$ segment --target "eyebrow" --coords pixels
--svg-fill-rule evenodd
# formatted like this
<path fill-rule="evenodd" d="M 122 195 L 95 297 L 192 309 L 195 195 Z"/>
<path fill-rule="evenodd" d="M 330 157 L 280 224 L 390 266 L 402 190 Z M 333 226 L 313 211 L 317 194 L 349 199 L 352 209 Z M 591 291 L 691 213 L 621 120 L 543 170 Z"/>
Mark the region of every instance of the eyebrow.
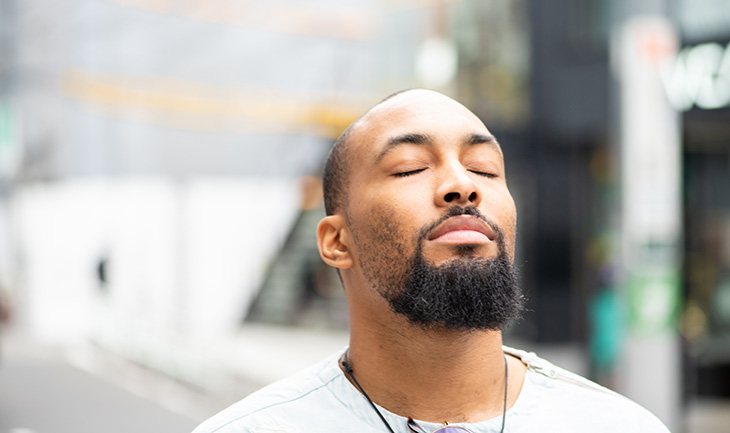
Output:
<path fill-rule="evenodd" d="M 465 142 L 469 145 L 488 144 L 498 147 L 500 147 L 499 144 L 494 136 L 485 134 L 470 134 Z"/>
<path fill-rule="evenodd" d="M 377 164 L 391 151 L 400 146 L 405 144 L 422 145 L 431 145 L 434 141 L 431 135 L 418 133 L 407 133 L 389 138 L 385 146 L 379 153 L 376 158 Z M 472 146 L 484 144 L 493 147 L 501 152 L 501 148 L 497 140 L 494 136 L 487 134 L 473 133 L 466 136 L 463 142 L 465 146 Z"/>

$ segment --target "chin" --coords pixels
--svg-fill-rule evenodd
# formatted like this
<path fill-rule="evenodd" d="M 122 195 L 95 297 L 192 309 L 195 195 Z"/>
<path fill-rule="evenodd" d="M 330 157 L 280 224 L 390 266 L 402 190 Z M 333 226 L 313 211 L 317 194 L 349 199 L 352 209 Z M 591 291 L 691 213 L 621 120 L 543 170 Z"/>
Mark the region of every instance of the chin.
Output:
<path fill-rule="evenodd" d="M 461 256 L 474 257 L 478 255 L 480 248 L 481 250 L 482 245 L 478 244 L 459 244 L 454 246 L 455 252 Z"/>
<path fill-rule="evenodd" d="M 433 265 L 438 265 L 465 258 L 484 259 L 495 259 L 498 255 L 498 251 L 494 251 L 488 244 L 483 244 L 476 243 L 472 244 L 455 244 L 449 245 L 447 249 L 431 250 L 431 254 L 424 253 L 424 258 Z"/>

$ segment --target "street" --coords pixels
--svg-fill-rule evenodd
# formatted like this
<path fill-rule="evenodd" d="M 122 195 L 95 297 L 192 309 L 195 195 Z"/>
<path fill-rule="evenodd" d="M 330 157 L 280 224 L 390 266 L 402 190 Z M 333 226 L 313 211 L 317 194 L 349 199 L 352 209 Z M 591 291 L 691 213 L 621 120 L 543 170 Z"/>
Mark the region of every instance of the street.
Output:
<path fill-rule="evenodd" d="M 73 366 L 60 359 L 46 358 L 11 357 L 4 353 L 0 369 L 0 433 L 68 433 L 163 432 L 190 432 L 200 421 L 176 413 L 155 403 L 132 394 L 102 379 Z"/>
<path fill-rule="evenodd" d="M 218 354 L 208 363 L 197 368 L 206 370 L 205 379 L 194 383 L 163 372 L 151 365 L 125 358 L 90 342 L 56 343 L 43 342 L 19 332 L 0 333 L 0 433 L 102 433 L 190 432 L 202 421 L 262 386 L 299 370 L 344 347 L 347 341 L 347 333 L 317 332 L 309 330 L 248 326 L 229 341 L 207 345 L 197 341 L 193 346 L 195 350 Z M 186 351 L 169 346 L 158 350 L 171 354 L 179 365 L 195 365 L 200 359 L 185 358 Z"/>

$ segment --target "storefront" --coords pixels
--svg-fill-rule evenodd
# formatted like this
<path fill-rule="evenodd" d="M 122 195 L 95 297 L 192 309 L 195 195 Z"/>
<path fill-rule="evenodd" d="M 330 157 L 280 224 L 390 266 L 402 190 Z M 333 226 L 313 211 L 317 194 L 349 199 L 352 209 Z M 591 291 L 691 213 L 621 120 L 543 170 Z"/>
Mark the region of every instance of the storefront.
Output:
<path fill-rule="evenodd" d="M 671 68 L 667 68 L 664 83 L 671 101 L 682 114 L 683 146 L 684 262 L 682 332 L 685 351 L 685 395 L 686 399 L 705 398 L 730 398 L 730 29 L 730 14 L 707 14 L 701 10 L 721 11 L 728 8 L 712 8 L 721 2 L 704 0 L 702 5 L 685 1 L 677 3 L 676 20 L 682 33 L 682 47 Z"/>
<path fill-rule="evenodd" d="M 730 105 L 721 108 L 707 109 L 695 105 L 683 114 L 684 170 L 684 229 L 685 233 L 684 270 L 684 310 L 682 328 L 687 350 L 686 389 L 687 396 L 710 397 L 730 397 Z M 725 84 L 730 94 L 730 69 L 725 74 Z M 730 47 L 724 53 L 725 64 L 730 65 Z M 719 74 L 717 81 L 721 80 L 723 76 Z"/>

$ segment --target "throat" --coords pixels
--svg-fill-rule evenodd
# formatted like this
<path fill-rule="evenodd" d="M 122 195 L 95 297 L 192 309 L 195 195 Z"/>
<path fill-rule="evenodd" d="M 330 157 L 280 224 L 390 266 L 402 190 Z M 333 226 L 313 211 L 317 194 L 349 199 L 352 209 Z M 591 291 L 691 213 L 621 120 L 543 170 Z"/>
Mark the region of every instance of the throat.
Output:
<path fill-rule="evenodd" d="M 378 411 L 375 403 L 391 412 L 401 416 L 429 422 L 442 423 L 480 422 L 503 415 L 507 408 L 509 369 L 506 356 L 500 351 L 495 360 L 481 360 L 479 370 L 467 365 L 453 365 L 436 369 L 432 362 L 417 363 L 406 363 L 397 358 L 391 358 L 397 362 L 389 363 L 403 367 L 398 375 L 387 374 L 388 367 L 383 367 L 375 370 L 347 351 L 340 361 L 342 368 L 349 380 L 370 403 L 373 410 Z M 377 370 L 380 374 L 369 373 Z"/>

